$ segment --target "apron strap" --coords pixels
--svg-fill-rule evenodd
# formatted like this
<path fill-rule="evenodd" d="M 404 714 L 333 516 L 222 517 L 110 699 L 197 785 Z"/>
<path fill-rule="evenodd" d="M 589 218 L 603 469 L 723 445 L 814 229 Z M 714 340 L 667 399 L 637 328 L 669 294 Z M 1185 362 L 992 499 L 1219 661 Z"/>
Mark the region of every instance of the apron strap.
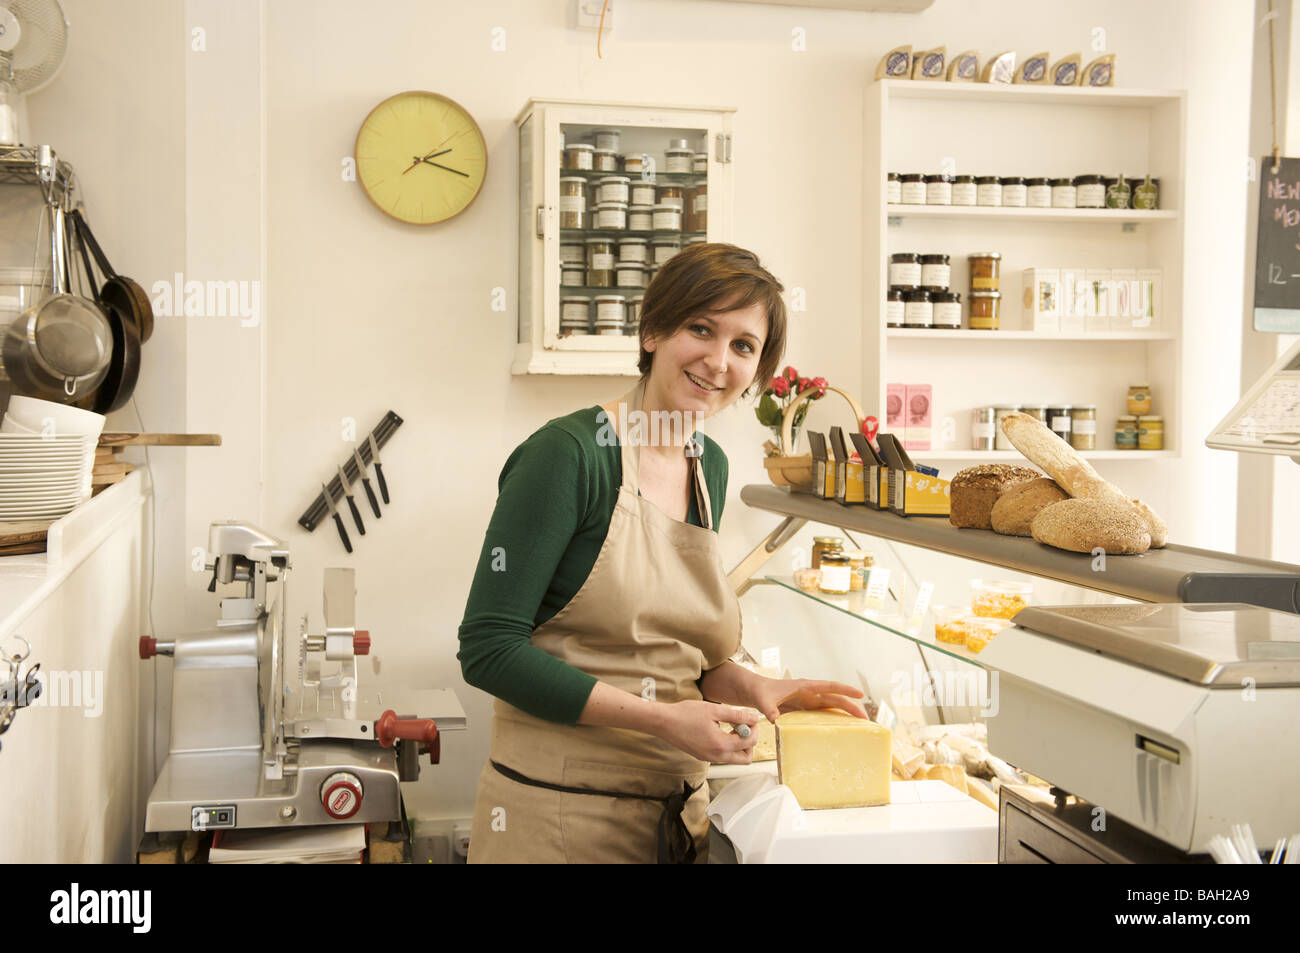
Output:
<path fill-rule="evenodd" d="M 691 444 L 687 448 L 687 455 L 690 460 L 697 506 L 703 528 L 713 531 L 714 526 L 709 495 L 705 478 L 702 462 L 703 444 L 693 439 Z"/>
<path fill-rule="evenodd" d="M 693 864 L 697 854 L 693 838 L 682 817 L 685 804 L 702 786 L 692 786 L 683 780 L 681 791 L 666 797 L 566 786 L 532 779 L 489 758 L 494 769 L 509 779 L 526 785 L 564 793 L 647 800 L 665 805 L 657 826 L 657 863 Z"/>

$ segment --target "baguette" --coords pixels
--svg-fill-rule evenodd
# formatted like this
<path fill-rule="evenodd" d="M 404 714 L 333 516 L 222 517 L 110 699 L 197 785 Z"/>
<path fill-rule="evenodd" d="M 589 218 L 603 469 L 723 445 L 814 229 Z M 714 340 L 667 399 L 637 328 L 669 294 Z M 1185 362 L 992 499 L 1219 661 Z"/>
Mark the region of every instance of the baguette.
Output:
<path fill-rule="evenodd" d="M 1126 505 L 1135 508 L 1147 526 L 1150 544 L 1158 548 L 1163 547 L 1167 537 L 1167 527 L 1148 505 L 1131 499 L 1118 487 L 1106 480 L 1073 448 L 1034 417 L 1018 412 L 1006 415 L 1001 428 L 1015 448 L 1056 482 L 1070 497 Z"/>
<path fill-rule="evenodd" d="M 1091 553 L 1099 549 L 1108 554 L 1142 554 L 1150 548 L 1151 538 L 1145 521 L 1137 509 L 1127 501 L 1120 503 L 1088 499 L 1068 499 L 1046 506 L 1034 519 L 1031 526 L 1033 538 L 1042 543 L 1072 552 Z"/>

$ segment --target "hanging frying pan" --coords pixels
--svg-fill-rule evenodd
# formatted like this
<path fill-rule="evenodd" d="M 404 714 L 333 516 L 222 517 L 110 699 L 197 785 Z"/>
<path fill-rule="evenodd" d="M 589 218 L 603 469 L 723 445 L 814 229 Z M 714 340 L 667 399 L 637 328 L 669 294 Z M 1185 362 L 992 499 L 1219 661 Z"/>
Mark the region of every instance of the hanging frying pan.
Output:
<path fill-rule="evenodd" d="M 70 213 L 78 232 L 98 264 L 106 279 L 99 296 L 103 302 L 116 306 L 136 327 L 140 343 L 146 342 L 153 334 L 154 316 L 147 294 L 137 282 L 114 271 L 78 208 Z"/>
<path fill-rule="evenodd" d="M 112 354 L 107 374 L 94 395 L 92 404 L 86 408 L 96 413 L 106 414 L 125 405 L 130 398 L 138 380 L 141 356 L 141 344 L 140 335 L 133 320 L 126 316 L 118 305 L 96 289 L 95 275 L 87 248 L 84 221 L 76 210 L 69 217 L 72 228 L 71 239 L 81 258 L 90 288 L 109 322 L 112 334 Z M 103 286 L 106 290 L 112 281 L 120 279 L 109 279 Z"/>

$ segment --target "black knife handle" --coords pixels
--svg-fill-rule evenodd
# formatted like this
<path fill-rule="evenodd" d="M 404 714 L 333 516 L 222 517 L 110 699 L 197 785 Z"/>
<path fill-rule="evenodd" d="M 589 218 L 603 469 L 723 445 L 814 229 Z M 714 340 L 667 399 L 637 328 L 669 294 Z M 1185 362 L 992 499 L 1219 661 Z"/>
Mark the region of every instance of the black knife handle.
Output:
<path fill-rule="evenodd" d="M 341 517 L 337 511 L 332 514 L 341 539 L 347 553 L 352 553 L 353 549 Z"/>
<path fill-rule="evenodd" d="M 365 530 L 360 513 L 355 503 L 353 494 L 346 495 L 347 502 L 353 516 L 354 522 L 360 535 L 365 535 Z"/>
<path fill-rule="evenodd" d="M 375 462 L 375 469 L 378 480 L 383 501 L 386 505 L 390 503 L 390 498 L 387 484 L 382 469 L 382 464 Z"/>
<path fill-rule="evenodd" d="M 363 486 L 376 520 L 382 517 L 379 505 L 368 478 L 362 477 Z"/>

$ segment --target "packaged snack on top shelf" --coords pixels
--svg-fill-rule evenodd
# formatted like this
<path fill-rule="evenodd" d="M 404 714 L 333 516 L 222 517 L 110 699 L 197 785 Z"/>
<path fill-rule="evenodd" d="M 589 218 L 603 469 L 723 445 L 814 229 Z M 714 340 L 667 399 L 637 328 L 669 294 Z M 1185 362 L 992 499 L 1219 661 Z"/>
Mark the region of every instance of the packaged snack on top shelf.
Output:
<path fill-rule="evenodd" d="M 955 55 L 951 60 L 948 70 L 947 78 L 949 82 L 972 82 L 977 80 L 979 76 L 979 66 L 977 50 L 969 50 Z"/>
<path fill-rule="evenodd" d="M 1081 74 L 1081 55 L 1076 53 L 1065 57 L 1053 64 L 1049 72 L 1050 83 L 1057 86 L 1068 85 L 1077 85 Z"/>
<path fill-rule="evenodd" d="M 896 79 L 905 79 L 910 76 L 912 63 L 911 45 L 904 45 L 895 48 L 886 53 L 880 60 L 875 73 L 875 79 L 889 78 Z"/>
<path fill-rule="evenodd" d="M 941 46 L 936 49 L 918 52 L 913 56 L 911 76 L 912 80 L 933 80 L 942 81 L 945 77 L 945 63 L 946 47 Z"/>
<path fill-rule="evenodd" d="M 1048 80 L 1048 67 L 1049 57 L 1048 53 L 1044 52 L 1028 56 L 1015 72 L 1013 82 L 1017 84 L 1046 84 Z"/>

